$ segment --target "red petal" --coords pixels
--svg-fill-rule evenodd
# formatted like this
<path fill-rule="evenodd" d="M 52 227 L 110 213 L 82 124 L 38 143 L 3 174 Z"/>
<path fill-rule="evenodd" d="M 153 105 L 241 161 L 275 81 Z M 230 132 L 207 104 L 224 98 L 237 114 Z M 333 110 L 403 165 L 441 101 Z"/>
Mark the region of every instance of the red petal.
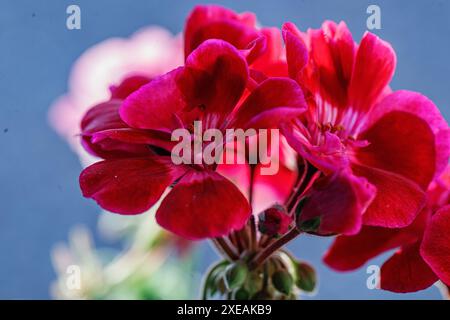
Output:
<path fill-rule="evenodd" d="M 263 165 L 258 165 L 255 171 L 255 175 L 254 179 L 255 183 L 254 190 L 254 201 L 253 208 L 255 212 L 259 212 L 274 203 L 284 203 L 287 199 L 291 191 L 294 186 L 297 175 L 297 173 L 283 165 L 280 158 L 280 166 L 278 172 L 273 175 L 264 175 L 260 172 Z"/>
<path fill-rule="evenodd" d="M 252 65 L 252 69 L 259 71 L 268 76 L 275 77 L 286 77 L 288 76 L 286 59 L 285 54 L 285 50 L 280 30 L 277 28 L 265 28 L 261 29 L 261 34 L 263 34 L 266 39 L 266 49 L 264 53 L 258 57 L 258 58 Z"/>
<path fill-rule="evenodd" d="M 374 104 L 390 81 L 394 73 L 396 64 L 396 59 L 395 52 L 389 44 L 370 32 L 366 32 L 363 37 L 357 51 L 352 77 L 349 89 L 350 104 L 357 110 L 368 111 Z"/>
<path fill-rule="evenodd" d="M 185 55 L 186 57 L 204 41 L 210 39 L 221 39 L 229 42 L 239 49 L 244 49 L 251 41 L 255 39 L 258 35 L 255 29 L 256 17 L 251 13 L 246 13 L 238 14 L 231 10 L 217 5 L 208 5 L 206 6 L 197 6 L 190 14 L 187 20 L 185 28 Z"/>
<path fill-rule="evenodd" d="M 374 168 L 358 165 L 353 166 L 355 174 L 367 178 L 369 182 L 375 186 L 377 190 L 376 196 L 367 210 L 363 218 L 364 224 L 392 228 L 401 228 L 410 224 L 416 217 L 425 204 L 426 197 L 424 192 L 413 182 L 402 177 L 394 173 Z"/>
<path fill-rule="evenodd" d="M 228 180 L 215 172 L 197 171 L 192 170 L 185 175 L 175 186 L 163 201 L 156 214 L 157 222 L 166 229 L 180 236 L 190 239 L 198 239 L 219 237 L 226 235 L 232 231 L 241 229 L 245 224 L 251 214 L 251 210 L 247 200 L 241 192 Z"/>
<path fill-rule="evenodd" d="M 450 148 L 450 132 L 446 122 L 434 104 L 427 98 L 417 93 L 405 91 L 399 91 L 389 95 L 373 108 L 365 132 L 362 133 L 360 138 L 369 141 L 370 146 L 357 150 L 356 157 L 366 165 L 397 173 L 416 182 L 425 190 L 434 177 L 438 176 L 447 166 Z"/>
<path fill-rule="evenodd" d="M 100 131 L 108 129 L 128 128 L 128 126 L 120 117 L 118 111 L 121 104 L 123 100 L 111 100 L 97 105 L 88 110 L 88 111 L 84 116 L 81 123 L 81 127 L 83 134 L 89 134 Z"/>
<path fill-rule="evenodd" d="M 381 269 L 381 279 L 380 284 L 382 289 L 400 293 L 413 292 L 425 289 L 435 283 L 438 279 L 437 277 L 421 257 L 419 253 L 419 247 L 420 243 L 416 241 L 416 243 L 405 246 L 389 259 L 384 264 Z"/>
<path fill-rule="evenodd" d="M 361 228 L 362 218 L 365 211 L 375 196 L 375 188 L 368 183 L 366 179 L 354 176 L 349 172 L 344 170 L 331 176 L 322 178 L 314 183 L 309 197 L 299 217 L 299 222 L 306 221 L 318 217 L 322 218 L 317 233 L 326 235 L 340 233 L 350 235 L 358 233 Z"/>
<path fill-rule="evenodd" d="M 91 141 L 95 144 L 99 144 L 107 140 L 111 140 L 128 144 L 140 145 L 144 145 L 144 148 L 148 151 L 150 146 L 155 146 L 166 150 L 171 151 L 173 147 L 177 142 L 171 141 L 171 137 L 169 133 L 158 131 L 148 130 L 144 130 L 129 128 L 124 128 L 120 129 L 116 129 L 104 130 L 99 132 L 93 133 Z"/>
<path fill-rule="evenodd" d="M 287 78 L 269 78 L 261 83 L 252 92 L 239 108 L 234 117 L 235 121 L 231 126 L 244 129 L 251 128 L 257 129 L 264 128 L 278 127 L 280 121 L 291 119 L 298 116 L 306 110 L 306 105 L 301 88 L 295 81 Z"/>
<path fill-rule="evenodd" d="M 178 84 L 188 103 L 188 107 L 192 109 L 201 106 L 204 111 L 204 117 L 206 120 L 206 127 L 218 127 L 233 110 L 244 92 L 248 77 L 248 69 L 245 59 L 236 48 L 224 41 L 220 40 L 207 40 L 194 51 L 187 58 L 185 70 L 178 81 Z"/>
<path fill-rule="evenodd" d="M 111 158 L 137 156 L 144 155 L 148 155 L 150 150 L 146 145 L 138 144 L 128 141 L 122 141 L 110 138 L 106 138 L 99 141 L 95 141 L 94 136 L 100 132 L 112 130 L 126 130 L 130 129 L 126 123 L 120 118 L 118 110 L 122 102 L 121 100 L 110 100 L 110 101 L 97 105 L 92 108 L 86 113 L 81 122 L 82 138 L 82 143 L 85 149 L 93 155 L 107 159 Z"/>
<path fill-rule="evenodd" d="M 183 168 L 174 166 L 169 159 L 158 157 L 147 157 L 145 158 L 121 159 L 107 160 L 96 163 L 83 170 L 79 178 L 80 186 L 84 196 L 96 200 L 101 207 L 109 211 L 121 214 L 136 214 L 143 213 L 155 204 L 169 185 L 183 173 Z"/>
<path fill-rule="evenodd" d="M 313 66 L 312 75 L 314 79 L 316 88 L 320 93 L 323 99 L 330 102 L 334 106 L 345 108 L 348 104 L 348 87 L 352 73 L 355 54 L 355 45 L 352 36 L 345 23 L 343 21 L 338 25 L 331 21 L 327 21 L 323 24 L 322 29 L 309 31 L 308 35 L 310 39 L 311 55 Z"/>
<path fill-rule="evenodd" d="M 251 64 L 260 57 L 266 51 L 267 47 L 267 41 L 265 37 L 261 36 L 250 42 L 248 46 L 244 49 L 241 50 L 241 52 L 246 58 L 247 62 L 249 65 Z"/>
<path fill-rule="evenodd" d="M 424 229 L 429 216 L 429 210 L 423 210 L 416 219 L 410 226 L 401 229 L 383 228 L 379 227 L 363 226 L 360 232 L 353 236 L 341 236 L 337 237 L 333 244 L 324 257 L 324 262 L 333 269 L 340 271 L 347 271 L 359 268 L 369 260 L 377 256 L 386 251 L 408 244 L 415 242 L 421 238 Z"/>
<path fill-rule="evenodd" d="M 150 82 L 152 80 L 149 78 L 144 76 L 140 76 L 136 75 L 137 76 L 132 76 L 127 78 L 123 80 L 121 84 L 117 86 L 113 86 L 110 88 L 111 94 L 111 98 L 114 99 L 120 99 L 122 100 L 128 97 L 129 95 L 137 90 L 144 85 Z"/>
<path fill-rule="evenodd" d="M 186 106 L 182 95 L 178 89 L 176 82 L 177 78 L 183 69 L 178 68 L 160 77 L 154 79 L 149 84 L 145 85 L 128 97 L 123 103 L 120 109 L 120 116 L 126 123 L 132 127 L 142 129 L 150 129 L 170 132 L 180 126 L 179 119 L 176 115 Z"/>
<path fill-rule="evenodd" d="M 437 211 L 433 216 L 425 232 L 421 248 L 421 255 L 441 280 L 447 284 L 450 284 L 450 205 Z"/>
<path fill-rule="evenodd" d="M 283 36 L 286 46 L 286 57 L 288 65 L 289 75 L 294 80 L 298 81 L 300 75 L 308 60 L 308 51 L 302 39 L 301 40 L 300 32 L 297 28 L 293 23 L 285 23 L 282 28 Z"/>

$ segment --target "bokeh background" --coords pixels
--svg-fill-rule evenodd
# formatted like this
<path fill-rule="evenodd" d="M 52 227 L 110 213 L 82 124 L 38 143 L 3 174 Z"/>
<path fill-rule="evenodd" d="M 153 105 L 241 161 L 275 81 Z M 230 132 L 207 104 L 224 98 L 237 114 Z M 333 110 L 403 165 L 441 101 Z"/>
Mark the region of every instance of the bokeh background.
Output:
<path fill-rule="evenodd" d="M 176 33 L 182 30 L 184 19 L 193 6 L 204 1 L 180 0 L 72 0 L 1 0 L 0 5 L 0 299 L 50 299 L 49 286 L 55 276 L 48 253 L 55 243 L 67 240 L 68 231 L 76 224 L 85 224 L 95 231 L 99 210 L 94 202 L 82 198 L 78 186 L 78 177 L 81 167 L 76 156 L 65 142 L 49 127 L 47 119 L 48 108 L 55 99 L 67 91 L 67 80 L 73 62 L 89 47 L 109 37 L 127 37 L 146 25 L 160 25 Z M 280 26 L 285 21 L 292 21 L 304 30 L 309 27 L 318 28 L 324 19 L 345 20 L 357 40 L 366 29 L 366 9 L 370 3 L 381 6 L 382 29 L 373 32 L 392 43 L 398 57 L 397 69 L 391 87 L 418 91 L 430 97 L 440 108 L 447 120 L 450 120 L 450 62 L 450 1 L 426 0 L 369 1 L 359 0 L 288 0 L 215 1 L 238 11 L 254 11 L 264 26 Z M 400 295 L 366 288 L 366 268 L 352 273 L 338 274 L 326 268 L 321 262 L 321 256 L 331 240 L 311 237 L 305 237 L 292 244 L 291 248 L 299 258 L 311 261 L 318 269 L 320 280 L 319 292 L 314 299 L 412 299 L 439 299 L 440 295 L 436 287 L 414 294 Z M 81 7 L 82 29 L 70 31 L 66 28 L 66 7 L 74 3 Z M 205 269 L 215 258 L 215 254 L 206 243 L 201 245 L 200 271 Z M 380 258 L 369 263 L 380 263 Z M 95 239 L 101 245 L 102 239 Z"/>

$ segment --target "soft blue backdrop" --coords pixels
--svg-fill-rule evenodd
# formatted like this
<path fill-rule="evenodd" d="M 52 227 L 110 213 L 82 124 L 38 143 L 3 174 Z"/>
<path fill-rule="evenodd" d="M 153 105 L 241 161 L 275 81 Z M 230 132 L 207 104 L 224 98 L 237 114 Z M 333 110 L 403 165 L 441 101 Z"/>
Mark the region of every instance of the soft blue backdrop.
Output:
<path fill-rule="evenodd" d="M 79 162 L 66 144 L 49 127 L 46 120 L 47 109 L 54 98 L 66 92 L 68 75 L 72 64 L 83 51 L 100 41 L 113 36 L 128 36 L 138 29 L 149 24 L 163 25 L 175 33 L 181 30 L 185 16 L 195 4 L 204 1 L 108 0 L 45 0 L 1 0 L 0 5 L 0 248 L 0 298 L 49 298 L 48 284 L 55 276 L 50 263 L 49 252 L 54 242 L 66 240 L 68 232 L 73 225 L 83 223 L 94 229 L 99 211 L 94 202 L 82 199 L 78 187 Z M 285 21 L 293 21 L 302 29 L 319 26 L 324 19 L 345 20 L 358 40 L 366 28 L 366 7 L 373 2 L 382 8 L 382 29 L 375 32 L 392 43 L 398 55 L 397 71 L 392 84 L 394 89 L 404 88 L 419 91 L 431 98 L 441 109 L 448 120 L 450 116 L 449 59 L 450 51 L 450 1 L 379 1 L 364 1 L 284 0 L 268 1 L 257 0 L 253 1 L 215 1 L 240 11 L 249 10 L 256 12 L 263 25 L 280 26 Z M 395 298 L 440 298 L 437 289 L 433 288 L 417 294 L 399 295 L 367 289 L 365 269 L 349 274 L 337 274 L 320 265 L 320 258 L 329 242 L 323 239 L 305 238 L 292 245 L 292 249 L 301 257 L 312 261 L 318 266 L 322 284 L 316 298 Z M 66 7 L 70 4 L 78 4 L 82 11 L 82 31 L 68 31 L 65 26 Z M 203 268 L 215 257 L 208 247 Z"/>

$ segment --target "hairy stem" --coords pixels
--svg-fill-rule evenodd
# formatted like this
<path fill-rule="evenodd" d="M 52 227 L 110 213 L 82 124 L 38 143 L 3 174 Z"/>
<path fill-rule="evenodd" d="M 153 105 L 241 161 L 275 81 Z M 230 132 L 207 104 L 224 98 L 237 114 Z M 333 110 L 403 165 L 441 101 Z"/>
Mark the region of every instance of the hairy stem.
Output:
<path fill-rule="evenodd" d="M 224 238 L 214 238 L 212 240 L 214 244 L 221 254 L 226 258 L 231 261 L 239 260 L 239 256 Z"/>
<path fill-rule="evenodd" d="M 294 227 L 287 233 L 280 238 L 273 242 L 263 250 L 257 254 L 253 260 L 251 261 L 249 265 L 250 269 L 255 269 L 263 263 L 276 251 L 282 247 L 287 243 L 296 237 L 300 234 L 300 231 L 296 228 Z"/>

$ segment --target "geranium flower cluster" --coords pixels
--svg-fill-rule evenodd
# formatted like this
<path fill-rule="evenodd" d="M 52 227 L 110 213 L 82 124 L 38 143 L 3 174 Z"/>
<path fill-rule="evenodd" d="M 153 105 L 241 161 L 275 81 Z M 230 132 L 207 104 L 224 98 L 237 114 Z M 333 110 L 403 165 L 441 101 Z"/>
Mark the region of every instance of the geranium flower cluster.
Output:
<path fill-rule="evenodd" d="M 345 23 L 324 22 L 321 28 L 302 32 L 289 22 L 279 28 L 260 28 L 253 13 L 238 14 L 220 6 L 198 6 L 188 16 L 184 31 L 184 65 L 153 78 L 136 74 L 111 87 L 110 99 L 93 107 L 85 114 L 81 124 L 81 141 L 86 150 L 103 159 L 87 168 L 80 174 L 80 185 L 84 196 L 95 200 L 103 208 L 116 213 L 130 215 L 141 214 L 157 204 L 156 220 L 164 228 L 186 239 L 211 239 L 225 259 L 212 267 L 205 279 L 204 297 L 208 298 L 218 293 L 232 299 L 295 298 L 296 290 L 313 291 L 315 284 L 314 270 L 307 263 L 299 261 L 282 247 L 302 233 L 338 237 L 325 258 L 325 263 L 338 270 L 350 270 L 362 265 L 369 259 L 391 248 L 401 248 L 381 269 L 381 287 L 390 291 L 406 292 L 424 289 L 438 280 L 450 285 L 450 218 L 448 178 L 440 178 L 449 163 L 450 133 L 448 125 L 433 102 L 419 93 L 408 91 L 392 91 L 389 85 L 396 66 L 395 52 L 388 43 L 368 32 L 356 43 Z M 233 141 L 226 141 L 224 147 L 245 160 L 239 164 L 173 163 L 172 151 L 176 143 L 171 133 L 182 128 L 192 131 L 195 121 L 201 121 L 204 129 L 215 129 L 223 133 L 230 129 L 279 129 L 282 135 L 277 156 L 281 166 L 276 175 L 262 175 L 263 163 L 250 163 L 246 154 L 242 155 Z M 255 137 L 247 137 L 245 150 L 250 149 Z"/>

